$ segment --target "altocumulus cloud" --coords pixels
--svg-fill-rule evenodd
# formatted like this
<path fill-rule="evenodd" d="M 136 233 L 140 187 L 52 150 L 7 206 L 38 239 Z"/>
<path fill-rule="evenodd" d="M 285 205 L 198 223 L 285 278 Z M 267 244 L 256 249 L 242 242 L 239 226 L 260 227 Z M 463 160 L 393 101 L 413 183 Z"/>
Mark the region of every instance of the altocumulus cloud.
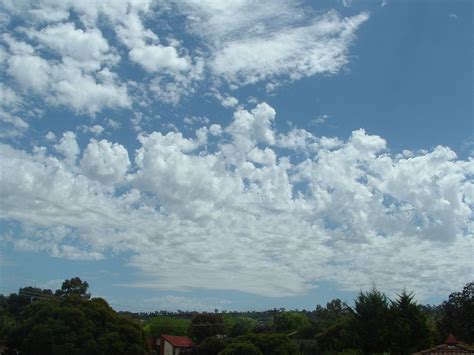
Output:
<path fill-rule="evenodd" d="M 53 256 L 74 259 L 98 260 L 114 253 L 130 253 L 129 266 L 141 271 L 142 278 L 136 285 L 171 290 L 197 288 L 238 290 L 268 296 L 296 295 L 304 293 L 321 281 L 333 281 L 343 289 L 355 291 L 376 284 L 389 292 L 403 284 L 421 295 L 444 294 L 459 286 L 459 275 L 470 275 L 473 245 L 474 165 L 472 159 L 461 160 L 448 148 L 440 146 L 428 151 L 392 155 L 384 138 L 357 129 L 345 140 L 315 136 L 302 129 L 278 133 L 274 127 L 277 112 L 263 101 L 251 110 L 237 109 L 227 127 L 201 126 L 191 137 L 181 132 L 139 134 L 140 145 L 131 160 L 126 149 L 119 143 L 92 140 L 83 151 L 78 150 L 74 134 L 67 132 L 56 142 L 51 138 L 50 146 L 30 152 L 2 144 L 0 150 L 2 161 L 0 218 L 17 222 L 22 232 L 14 236 L 7 231 L 2 237 L 22 249 L 47 251 Z M 166 255 L 171 248 L 174 256 L 171 260 Z"/>
<path fill-rule="evenodd" d="M 214 1 L 174 1 L 130 0 L 92 2 L 55 0 L 34 2 L 21 0 L 1 2 L 0 9 L 3 15 L 0 25 L 4 33 L 0 38 L 0 73 L 8 84 L 2 84 L 0 92 L 9 99 L 0 106 L 18 104 L 23 97 L 23 107 L 16 110 L 26 114 L 39 102 L 49 108 L 66 108 L 80 115 L 95 116 L 103 110 L 112 109 L 117 110 L 140 109 L 157 101 L 175 104 L 204 85 L 210 86 L 213 92 L 263 82 L 274 88 L 285 82 L 322 73 L 335 74 L 348 62 L 348 50 L 355 38 L 356 31 L 370 16 L 365 11 L 350 17 L 343 17 L 333 10 L 319 15 L 306 10 L 292 1 L 234 1 L 222 3 Z M 184 33 L 192 38 L 197 45 L 187 49 L 176 37 L 169 19 L 177 13 L 185 19 Z M 10 113 L 1 119 L 11 131 L 10 135 L 19 134 L 27 127 L 27 122 Z M 10 86 L 18 89 L 16 97 L 12 95 Z M 224 103 L 231 106 L 236 104 L 235 100 Z M 162 29 L 163 33 L 157 34 L 157 29 Z M 134 74 L 129 76 L 131 66 Z"/>

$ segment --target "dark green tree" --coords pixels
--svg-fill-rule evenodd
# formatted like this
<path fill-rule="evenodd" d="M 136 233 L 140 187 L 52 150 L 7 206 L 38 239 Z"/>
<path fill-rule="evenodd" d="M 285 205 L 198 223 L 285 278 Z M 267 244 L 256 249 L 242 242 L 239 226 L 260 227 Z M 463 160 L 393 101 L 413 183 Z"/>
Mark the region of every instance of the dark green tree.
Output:
<path fill-rule="evenodd" d="M 227 346 L 223 351 L 218 354 L 220 355 L 262 355 L 262 352 L 260 351 L 258 347 L 247 341 L 240 341 L 238 342 L 234 342 Z"/>
<path fill-rule="evenodd" d="M 236 316 L 228 314 L 223 316 L 226 330 L 226 334 L 231 337 L 236 337 L 252 333 L 254 331 L 258 324 L 256 320 L 249 317 Z"/>
<path fill-rule="evenodd" d="M 344 302 L 339 299 L 335 299 L 328 302 L 325 307 L 318 305 L 315 311 L 315 316 L 314 327 L 317 334 L 316 336 L 318 347 L 318 352 L 342 351 L 344 349 L 350 348 L 356 345 L 354 330 L 352 326 L 354 319 L 354 315 L 352 309 Z"/>
<path fill-rule="evenodd" d="M 323 331 L 329 327 L 333 326 L 336 323 L 342 318 L 346 318 L 352 316 L 352 311 L 350 307 L 344 302 L 339 299 L 334 299 L 326 303 L 326 308 L 319 305 L 316 306 L 315 315 L 315 320 L 317 325 L 318 331 Z"/>
<path fill-rule="evenodd" d="M 439 327 L 441 335 L 444 339 L 449 333 L 453 334 L 459 339 L 467 343 L 474 343 L 474 281 L 466 284 L 462 291 L 450 294 L 448 300 L 443 302 L 441 309 L 442 316 L 439 322 Z"/>
<path fill-rule="evenodd" d="M 413 299 L 413 294 L 403 291 L 398 297 L 396 301 L 390 303 L 390 316 L 388 319 L 390 330 L 390 337 L 391 353 L 398 354 L 410 354 L 419 350 L 429 347 L 431 335 L 427 322 L 427 317 Z"/>
<path fill-rule="evenodd" d="M 14 314 L 7 313 L 14 320 L 4 340 L 11 353 L 19 352 L 25 354 L 93 354 L 143 354 L 147 349 L 146 338 L 140 323 L 130 318 L 120 316 L 109 306 L 105 300 L 99 298 L 87 299 L 79 294 L 74 294 L 62 297 L 40 297 L 36 295 L 21 307 L 20 311 Z M 30 297 L 23 294 L 16 297 L 7 297 L 14 303 L 14 307 L 5 307 L 17 310 L 18 306 L 18 297 Z"/>
<path fill-rule="evenodd" d="M 204 314 L 199 314 L 193 317 L 189 325 L 188 332 L 189 336 L 199 344 L 203 339 L 213 336 L 225 334 L 225 326 L 224 321 L 222 316 L 217 314 L 203 313 Z"/>
<path fill-rule="evenodd" d="M 380 353 L 388 350 L 388 343 L 389 330 L 387 321 L 389 317 L 389 303 L 385 294 L 374 288 L 365 293 L 360 292 L 355 302 L 353 329 L 357 337 L 357 342 L 360 349 L 366 353 Z"/>
<path fill-rule="evenodd" d="M 83 282 L 79 277 L 75 277 L 70 279 L 63 282 L 61 289 L 56 291 L 55 296 L 63 298 L 72 296 L 84 299 L 89 299 L 91 294 L 87 292 L 89 285 L 86 280 Z"/>
<path fill-rule="evenodd" d="M 291 333 L 299 330 L 310 325 L 308 318 L 304 314 L 299 312 L 290 311 L 286 312 L 279 313 L 274 316 L 273 325 L 275 331 L 281 333 Z"/>
<path fill-rule="evenodd" d="M 295 355 L 299 353 L 296 343 L 292 340 L 285 334 L 269 333 L 261 333 L 257 334 L 252 334 L 236 338 L 237 341 L 251 342 L 255 346 L 261 351 L 263 355 Z"/>
<path fill-rule="evenodd" d="M 217 355 L 226 347 L 226 343 L 223 339 L 215 337 L 210 337 L 206 338 L 198 345 L 196 349 L 197 355 Z"/>

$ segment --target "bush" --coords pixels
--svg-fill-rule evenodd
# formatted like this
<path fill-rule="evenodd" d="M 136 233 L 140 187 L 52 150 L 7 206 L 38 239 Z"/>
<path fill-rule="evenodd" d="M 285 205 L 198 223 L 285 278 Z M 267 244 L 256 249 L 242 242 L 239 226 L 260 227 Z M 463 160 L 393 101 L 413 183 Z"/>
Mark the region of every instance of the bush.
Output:
<path fill-rule="evenodd" d="M 222 339 L 215 337 L 209 337 L 207 338 L 206 338 L 198 345 L 196 349 L 198 355 L 216 355 L 220 353 L 226 346 L 226 342 Z"/>
<path fill-rule="evenodd" d="M 239 341 L 240 342 L 235 342 L 231 344 L 227 347 L 221 352 L 220 351 L 219 355 L 262 355 L 262 353 L 256 346 L 249 342 Z"/>
<path fill-rule="evenodd" d="M 265 355 L 288 355 L 299 354 L 299 352 L 296 343 L 292 340 L 285 334 L 269 333 L 261 333 L 259 334 L 253 334 L 237 338 L 241 341 L 247 341 L 259 348 L 261 352 Z"/>

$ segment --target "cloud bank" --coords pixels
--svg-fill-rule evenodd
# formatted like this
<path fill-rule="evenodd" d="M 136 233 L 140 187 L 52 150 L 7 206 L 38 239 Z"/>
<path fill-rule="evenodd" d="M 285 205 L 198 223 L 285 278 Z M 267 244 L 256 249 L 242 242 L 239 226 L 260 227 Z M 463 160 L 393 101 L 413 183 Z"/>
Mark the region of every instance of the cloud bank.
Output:
<path fill-rule="evenodd" d="M 73 259 L 97 260 L 121 253 L 130 254 L 129 266 L 140 270 L 139 286 L 175 290 L 194 288 L 236 290 L 268 296 L 285 296 L 303 294 L 323 281 L 332 281 L 344 290 L 357 291 L 375 284 L 387 291 L 398 291 L 401 285 L 416 291 L 419 296 L 443 295 L 467 282 L 472 273 L 474 183 L 474 164 L 472 159 L 460 160 L 450 148 L 439 146 L 429 151 L 391 154 L 384 138 L 356 130 L 346 139 L 317 137 L 302 129 L 280 132 L 275 130 L 276 111 L 263 101 L 250 110 L 237 108 L 228 126 L 210 125 L 197 128 L 191 136 L 179 131 L 165 133 L 158 131 L 137 136 L 140 146 L 135 152 L 129 152 L 120 143 L 93 139 L 81 150 L 72 131 L 57 138 L 51 136 L 46 147 L 37 147 L 31 151 L 17 149 L 7 144 L 0 145 L 2 161 L 0 218 L 11 223 L 1 238 L 21 249 L 46 251 L 52 256 Z"/>

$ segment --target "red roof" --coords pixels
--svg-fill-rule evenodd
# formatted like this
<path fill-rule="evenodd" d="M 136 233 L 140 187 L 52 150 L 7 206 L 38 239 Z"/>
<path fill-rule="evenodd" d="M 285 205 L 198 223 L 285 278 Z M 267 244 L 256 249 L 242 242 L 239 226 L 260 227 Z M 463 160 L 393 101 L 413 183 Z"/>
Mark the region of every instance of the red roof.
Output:
<path fill-rule="evenodd" d="M 184 336 L 161 335 L 162 338 L 168 342 L 174 347 L 186 348 L 193 347 L 194 345 L 190 338 L 188 338 Z"/>

